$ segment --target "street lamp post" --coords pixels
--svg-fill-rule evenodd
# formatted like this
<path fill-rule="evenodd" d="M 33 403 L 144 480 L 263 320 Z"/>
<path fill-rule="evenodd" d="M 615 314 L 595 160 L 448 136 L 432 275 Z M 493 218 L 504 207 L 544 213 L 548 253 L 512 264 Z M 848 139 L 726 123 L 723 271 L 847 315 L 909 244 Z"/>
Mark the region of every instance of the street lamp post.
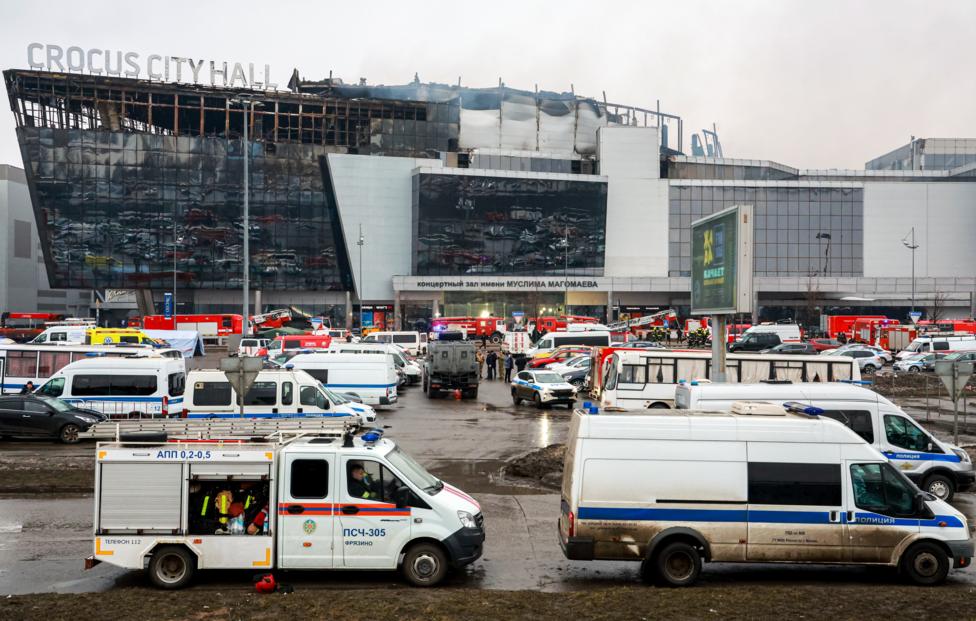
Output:
<path fill-rule="evenodd" d="M 564 229 L 564 240 L 563 238 L 564 253 L 564 314 L 568 314 L 568 251 L 569 247 L 568 238 L 568 225 Z"/>
<path fill-rule="evenodd" d="M 359 291 L 360 313 L 360 334 L 363 335 L 364 325 L 363 321 L 364 315 L 363 292 L 364 287 L 363 280 L 363 255 L 365 240 L 362 224 L 359 224 L 359 235 L 357 243 L 359 247 L 359 282 L 358 287 Z"/>
<path fill-rule="evenodd" d="M 229 103 L 243 106 L 244 115 L 243 122 L 243 147 L 244 151 L 243 168 L 243 212 L 242 216 L 243 224 L 242 263 L 243 270 L 242 285 L 243 302 L 242 306 L 243 318 L 243 331 L 245 337 L 250 333 L 249 311 L 249 282 L 250 260 L 249 245 L 250 229 L 249 206 L 249 162 L 250 154 L 248 133 L 250 119 L 255 108 L 263 105 L 248 97 L 242 97 L 229 100 Z"/>
<path fill-rule="evenodd" d="M 908 234 L 902 240 L 903 245 L 912 251 L 912 282 L 911 305 L 911 312 L 915 313 L 916 284 L 915 269 L 915 251 L 919 248 L 919 244 L 915 241 L 915 227 L 913 226 Z"/>
<path fill-rule="evenodd" d="M 173 285 L 172 289 L 173 329 L 175 330 L 177 325 L 176 316 L 176 303 L 177 273 L 177 220 L 176 207 L 174 202 L 173 227 L 173 244 L 172 248 L 173 256 Z"/>

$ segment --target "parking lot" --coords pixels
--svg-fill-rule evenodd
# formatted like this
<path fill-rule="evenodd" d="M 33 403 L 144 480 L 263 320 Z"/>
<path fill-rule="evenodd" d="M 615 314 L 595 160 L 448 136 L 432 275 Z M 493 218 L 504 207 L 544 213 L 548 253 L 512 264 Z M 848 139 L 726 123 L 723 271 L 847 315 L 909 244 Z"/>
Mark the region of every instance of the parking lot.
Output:
<path fill-rule="evenodd" d="M 602 599 L 629 597 L 630 590 L 654 603 L 647 611 L 658 615 L 669 606 L 702 605 L 701 614 L 745 615 L 756 602 L 789 608 L 840 588 L 853 591 L 845 600 L 847 616 L 889 605 L 875 595 L 881 585 L 888 594 L 902 592 L 914 602 L 945 606 L 976 588 L 976 574 L 970 570 L 953 571 L 945 587 L 926 589 L 905 586 L 892 571 L 851 568 L 761 565 L 707 565 L 701 586 L 681 592 L 654 590 L 641 584 L 636 563 L 566 561 L 559 548 L 554 525 L 560 503 L 556 491 L 535 481 L 505 475 L 504 466 L 513 458 L 564 440 L 570 411 L 561 407 L 541 411 L 529 405 L 513 406 L 506 383 L 483 381 L 477 402 L 447 398 L 428 400 L 418 388 L 404 389 L 399 405 L 380 414 L 388 433 L 435 475 L 474 495 L 483 506 L 488 534 L 484 557 L 450 579 L 447 588 L 422 593 L 410 589 L 410 602 L 439 601 L 445 618 L 489 599 L 485 615 L 519 617 L 496 602 L 508 601 L 526 617 L 537 601 L 555 605 L 548 593 L 572 593 L 582 610 Z M 8 441 L 0 445 L 0 468 L 6 473 L 0 484 L 0 534 L 0 594 L 15 596 L 0 603 L 0 617 L 18 610 L 17 616 L 43 616 L 63 605 L 93 606 L 108 597 L 122 610 L 148 597 L 175 618 L 216 597 L 228 597 L 228 611 L 247 605 L 251 576 L 248 572 L 203 573 L 193 588 L 175 594 L 150 590 L 143 575 L 103 565 L 83 572 L 83 558 L 91 553 L 93 443 L 67 446 L 40 441 Z M 383 604 L 377 611 L 377 617 L 397 615 L 397 591 L 408 588 L 392 574 L 375 572 L 283 573 L 279 578 L 297 589 L 289 605 L 313 612 L 326 601 L 353 604 L 348 593 L 375 594 Z M 958 494 L 953 503 L 971 518 L 976 514 L 976 495 Z M 40 598 L 29 593 L 90 594 Z M 487 590 L 494 594 L 471 598 L 462 594 Z"/>

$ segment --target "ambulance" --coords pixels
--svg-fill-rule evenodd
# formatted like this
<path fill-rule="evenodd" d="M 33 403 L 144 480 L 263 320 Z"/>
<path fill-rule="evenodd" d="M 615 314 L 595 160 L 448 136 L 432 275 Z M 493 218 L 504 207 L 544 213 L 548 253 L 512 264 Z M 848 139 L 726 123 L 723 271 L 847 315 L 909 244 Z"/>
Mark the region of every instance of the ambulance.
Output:
<path fill-rule="evenodd" d="M 434 477 L 376 428 L 364 433 L 357 425 L 337 423 L 336 428 L 313 432 L 283 432 L 259 441 L 236 439 L 204 441 L 168 440 L 100 442 L 96 448 L 93 555 L 86 559 L 86 569 L 102 562 L 126 569 L 145 570 L 155 586 L 173 590 L 188 585 L 197 571 L 215 569 L 244 569 L 256 572 L 280 570 L 399 570 L 409 583 L 426 588 L 441 583 L 449 571 L 466 566 L 481 557 L 485 536 L 484 521 L 479 502 L 459 489 Z"/>

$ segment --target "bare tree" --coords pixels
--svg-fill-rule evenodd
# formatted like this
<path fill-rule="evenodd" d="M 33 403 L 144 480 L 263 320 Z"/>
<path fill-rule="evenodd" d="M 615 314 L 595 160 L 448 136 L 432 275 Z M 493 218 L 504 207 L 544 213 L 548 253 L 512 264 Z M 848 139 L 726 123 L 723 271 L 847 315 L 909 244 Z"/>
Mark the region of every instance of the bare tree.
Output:
<path fill-rule="evenodd" d="M 947 310 L 947 302 L 949 297 L 948 293 L 941 291 L 936 291 L 933 296 L 932 302 L 927 308 L 927 319 L 934 323 L 946 318 Z"/>
<path fill-rule="evenodd" d="M 803 320 L 804 325 L 811 326 L 820 326 L 819 318 L 821 309 L 820 307 L 821 297 L 817 284 L 814 280 L 814 276 L 812 274 L 808 276 L 807 288 L 804 293 Z"/>

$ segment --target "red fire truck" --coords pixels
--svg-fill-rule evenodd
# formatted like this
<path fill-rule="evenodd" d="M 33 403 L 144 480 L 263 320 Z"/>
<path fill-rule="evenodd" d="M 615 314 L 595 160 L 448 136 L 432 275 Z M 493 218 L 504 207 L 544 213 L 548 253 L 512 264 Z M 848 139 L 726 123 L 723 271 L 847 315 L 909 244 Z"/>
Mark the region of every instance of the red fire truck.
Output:
<path fill-rule="evenodd" d="M 888 325 L 882 327 L 880 331 L 879 346 L 893 352 L 897 352 L 906 348 L 919 335 L 919 331 L 915 326 L 907 325 Z"/>
<path fill-rule="evenodd" d="M 573 324 L 594 324 L 599 323 L 598 319 L 593 317 L 569 315 L 562 315 L 558 316 L 541 316 L 537 318 L 527 318 L 527 331 L 531 331 L 533 324 L 538 331 L 543 332 L 566 331 L 568 325 Z"/>
<path fill-rule="evenodd" d="M 65 319 L 65 315 L 50 313 L 27 313 L 5 312 L 0 315 L 0 338 L 7 338 L 17 341 L 29 341 L 38 335 L 44 330 L 46 322 L 61 321 Z"/>
<path fill-rule="evenodd" d="M 431 322 L 431 329 L 435 334 L 449 330 L 461 330 L 465 331 L 469 339 L 485 339 L 493 343 L 500 343 L 506 330 L 505 320 L 495 317 L 438 317 Z"/>
<path fill-rule="evenodd" d="M 881 338 L 882 330 L 890 326 L 900 325 L 899 321 L 895 319 L 890 319 L 885 317 L 877 318 L 860 317 L 854 321 L 851 327 L 851 340 L 855 342 L 881 346 Z"/>
<path fill-rule="evenodd" d="M 881 315 L 825 315 L 821 317 L 821 327 L 829 338 L 835 338 L 842 333 L 851 339 L 854 322 L 860 319 L 869 320 L 878 320 L 889 319 L 885 316 Z"/>
<path fill-rule="evenodd" d="M 167 318 L 163 315 L 151 315 L 141 318 L 141 325 L 133 326 L 153 330 L 175 330 L 182 329 L 199 331 L 202 336 L 206 337 L 210 336 L 225 337 L 230 335 L 243 333 L 243 320 L 242 315 L 234 314 L 178 314 L 173 317 Z"/>
<path fill-rule="evenodd" d="M 976 334 L 976 320 L 968 319 L 949 319 L 945 320 L 938 320 L 937 322 L 923 321 L 918 322 L 919 329 L 925 332 L 962 333 L 963 334 Z"/>

